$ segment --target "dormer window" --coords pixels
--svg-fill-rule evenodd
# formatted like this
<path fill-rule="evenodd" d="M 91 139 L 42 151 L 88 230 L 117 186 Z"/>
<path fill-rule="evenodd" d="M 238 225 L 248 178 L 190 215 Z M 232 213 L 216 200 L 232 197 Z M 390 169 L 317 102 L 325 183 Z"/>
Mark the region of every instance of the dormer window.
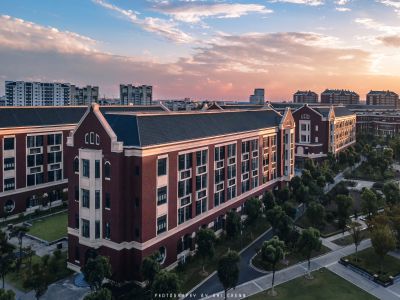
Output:
<path fill-rule="evenodd" d="M 95 136 L 94 132 L 91 132 L 90 135 L 90 144 L 94 144 L 95 142 Z"/>
<path fill-rule="evenodd" d="M 87 132 L 85 135 L 85 144 L 89 144 L 89 135 Z"/>
<path fill-rule="evenodd" d="M 100 145 L 100 138 L 98 134 L 96 134 L 96 145 Z"/>

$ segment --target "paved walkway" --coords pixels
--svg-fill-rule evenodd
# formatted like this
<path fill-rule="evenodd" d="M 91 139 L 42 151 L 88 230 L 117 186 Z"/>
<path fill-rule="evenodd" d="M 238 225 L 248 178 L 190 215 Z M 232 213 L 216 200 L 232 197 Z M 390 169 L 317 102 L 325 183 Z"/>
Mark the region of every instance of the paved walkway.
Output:
<path fill-rule="evenodd" d="M 271 284 L 272 274 L 267 274 L 238 285 L 235 290 L 230 291 L 229 299 L 241 299 L 271 288 Z M 355 252 L 354 246 L 350 245 L 337 250 L 335 250 L 326 254 L 311 260 L 311 270 L 314 271 L 324 267 L 331 267 L 337 263 L 341 257 L 349 255 Z M 275 275 L 275 281 L 277 285 L 305 275 L 307 271 L 307 262 L 303 262 L 279 271 Z M 198 298 L 209 299 L 217 299 L 222 297 L 223 293 L 221 288 L 219 291 L 205 292 L 199 295 L 194 295 Z M 363 240 L 359 247 L 359 251 L 363 250 L 371 246 L 370 240 Z M 365 280 L 361 276 L 360 280 Z"/>

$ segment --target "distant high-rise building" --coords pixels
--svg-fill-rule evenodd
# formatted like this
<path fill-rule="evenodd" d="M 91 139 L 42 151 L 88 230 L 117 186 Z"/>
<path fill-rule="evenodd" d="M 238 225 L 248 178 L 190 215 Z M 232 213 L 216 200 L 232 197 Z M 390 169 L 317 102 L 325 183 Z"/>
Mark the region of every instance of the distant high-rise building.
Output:
<path fill-rule="evenodd" d="M 359 96 L 356 92 L 347 90 L 334 90 L 326 89 L 321 95 L 321 103 L 326 104 L 343 104 L 341 105 L 358 104 L 359 102 Z"/>
<path fill-rule="evenodd" d="M 382 105 L 395 107 L 399 107 L 399 96 L 397 93 L 390 91 L 372 91 L 372 90 L 367 94 L 366 99 L 366 104 L 369 105 Z"/>
<path fill-rule="evenodd" d="M 293 96 L 293 102 L 296 103 L 318 103 L 318 94 L 314 92 L 309 90 L 310 91 L 297 91 Z"/>
<path fill-rule="evenodd" d="M 134 86 L 131 84 L 120 84 L 120 101 L 122 105 L 151 105 L 152 103 L 152 86 L 143 85 L 141 86 Z"/>
<path fill-rule="evenodd" d="M 70 104 L 70 83 L 49 83 L 35 82 L 13 81 L 5 81 L 6 105 L 9 106 L 62 106 Z"/>
<path fill-rule="evenodd" d="M 261 88 L 258 88 L 254 90 L 254 94 L 250 96 L 250 103 L 255 104 L 264 104 L 265 100 L 265 90 Z"/>
<path fill-rule="evenodd" d="M 70 100 L 71 105 L 88 105 L 94 102 L 98 103 L 99 97 L 99 87 L 95 86 L 91 86 L 89 85 L 85 87 L 80 88 L 74 85 L 71 85 L 70 96 L 71 94 L 71 102 Z"/>

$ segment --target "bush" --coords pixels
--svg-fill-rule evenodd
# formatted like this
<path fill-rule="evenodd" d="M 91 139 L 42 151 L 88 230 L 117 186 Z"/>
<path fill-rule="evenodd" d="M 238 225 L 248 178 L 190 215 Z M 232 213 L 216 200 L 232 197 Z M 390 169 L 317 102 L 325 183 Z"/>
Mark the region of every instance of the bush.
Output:
<path fill-rule="evenodd" d="M 382 190 L 383 186 L 383 182 L 375 182 L 372 187 L 379 190 Z"/>

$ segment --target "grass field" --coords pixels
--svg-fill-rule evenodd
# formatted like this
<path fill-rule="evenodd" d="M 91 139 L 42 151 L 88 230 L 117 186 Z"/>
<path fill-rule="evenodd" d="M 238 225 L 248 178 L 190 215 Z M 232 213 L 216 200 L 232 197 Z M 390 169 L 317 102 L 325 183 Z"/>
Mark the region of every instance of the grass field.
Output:
<path fill-rule="evenodd" d="M 63 212 L 49 217 L 46 217 L 33 221 L 33 225 L 30 228 L 28 234 L 32 235 L 49 242 L 59 239 L 63 237 L 67 236 L 67 213 Z"/>
<path fill-rule="evenodd" d="M 382 268 L 382 274 L 380 271 L 381 262 L 379 258 L 375 253 L 372 247 L 359 252 L 358 253 L 357 261 L 355 261 L 355 254 L 345 257 L 347 259 L 353 264 L 358 266 L 366 270 L 371 274 L 378 274 L 381 280 L 387 280 L 389 276 L 394 276 L 400 273 L 400 260 L 392 256 L 388 255 L 385 256 L 383 261 Z"/>
<path fill-rule="evenodd" d="M 347 246 L 353 244 L 354 244 L 352 235 L 348 235 L 344 237 L 340 237 L 332 242 L 340 246 Z M 370 238 L 370 234 L 368 229 L 365 229 L 361 231 L 362 233 L 362 240 Z"/>
<path fill-rule="evenodd" d="M 275 290 L 279 293 L 276 297 L 272 297 L 263 292 L 245 299 L 252 300 L 263 300 L 267 299 L 282 300 L 328 300 L 371 300 L 378 299 L 326 269 L 322 269 L 313 273 L 314 278 L 313 280 L 309 280 L 304 277 L 300 277 L 291 281 L 278 286 Z"/>

